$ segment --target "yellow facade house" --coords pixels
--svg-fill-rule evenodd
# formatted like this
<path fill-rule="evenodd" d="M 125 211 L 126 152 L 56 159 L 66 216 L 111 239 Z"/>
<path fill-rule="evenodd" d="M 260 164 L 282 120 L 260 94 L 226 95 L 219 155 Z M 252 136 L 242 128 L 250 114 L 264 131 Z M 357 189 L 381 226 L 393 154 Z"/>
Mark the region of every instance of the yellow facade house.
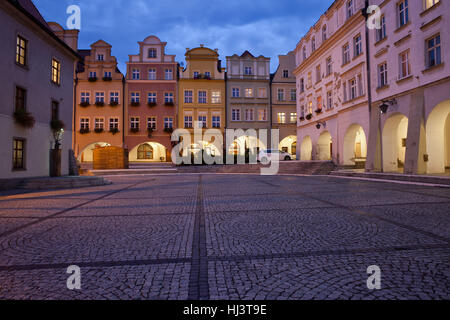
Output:
<path fill-rule="evenodd" d="M 101 40 L 100 40 L 91 45 L 91 50 L 79 50 L 80 55 L 84 56 L 84 61 L 78 68 L 76 90 L 75 117 L 75 129 L 76 133 L 74 143 L 74 147 L 75 153 L 79 161 L 83 163 L 89 163 L 93 162 L 93 150 L 98 147 L 110 146 L 123 147 L 123 75 L 117 68 L 117 61 L 115 57 L 111 55 L 111 45 Z"/>
<path fill-rule="evenodd" d="M 224 150 L 220 150 L 211 143 L 214 139 L 205 135 L 202 141 L 194 141 L 193 133 L 195 124 L 199 123 L 203 130 L 210 129 L 215 129 L 220 130 L 223 138 L 225 123 L 225 69 L 221 67 L 221 62 L 219 59 L 218 49 L 213 50 L 200 45 L 201 46 L 193 49 L 187 49 L 185 56 L 186 58 L 186 68 L 180 72 L 179 87 L 179 108 L 178 113 L 179 121 L 178 126 L 187 130 L 191 133 L 192 146 L 193 151 L 202 150 L 213 155 L 222 155 Z"/>

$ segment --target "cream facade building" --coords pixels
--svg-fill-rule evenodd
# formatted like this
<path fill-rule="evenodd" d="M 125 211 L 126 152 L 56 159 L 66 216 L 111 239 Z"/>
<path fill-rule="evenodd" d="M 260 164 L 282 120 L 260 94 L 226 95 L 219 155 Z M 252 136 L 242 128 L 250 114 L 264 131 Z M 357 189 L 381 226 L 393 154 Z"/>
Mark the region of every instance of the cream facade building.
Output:
<path fill-rule="evenodd" d="M 297 90 L 297 111 L 298 117 L 297 134 L 299 146 L 297 150 L 297 157 L 301 160 L 333 160 L 336 164 L 344 166 L 364 166 L 367 155 L 367 136 L 369 132 L 369 114 L 366 79 L 367 75 L 366 56 L 365 19 L 361 12 L 364 7 L 364 0 L 337 0 L 331 6 L 320 18 L 317 22 L 299 42 L 295 50 L 296 67 L 295 71 Z"/>
<path fill-rule="evenodd" d="M 395 1 L 374 0 L 370 2 L 381 7 L 381 29 L 370 31 L 372 99 L 372 109 L 369 139 L 369 154 L 367 164 L 367 171 L 402 172 L 409 174 L 442 174 L 450 170 L 450 50 L 450 2 L 441 0 Z"/>

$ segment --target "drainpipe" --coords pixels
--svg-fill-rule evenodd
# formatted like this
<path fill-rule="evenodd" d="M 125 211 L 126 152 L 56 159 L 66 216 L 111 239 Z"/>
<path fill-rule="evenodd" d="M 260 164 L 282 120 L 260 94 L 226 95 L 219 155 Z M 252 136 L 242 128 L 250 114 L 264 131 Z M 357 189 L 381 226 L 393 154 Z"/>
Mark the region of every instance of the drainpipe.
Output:
<path fill-rule="evenodd" d="M 76 147 L 77 139 L 76 141 L 77 133 L 76 135 L 77 129 L 76 114 L 77 106 L 76 104 L 77 94 L 78 78 L 75 70 L 74 88 L 73 107 L 73 128 L 72 126 L 73 134 L 73 144 L 72 148 L 74 152 L 74 156 L 76 154 L 77 159 L 78 157 L 78 150 L 77 152 Z"/>

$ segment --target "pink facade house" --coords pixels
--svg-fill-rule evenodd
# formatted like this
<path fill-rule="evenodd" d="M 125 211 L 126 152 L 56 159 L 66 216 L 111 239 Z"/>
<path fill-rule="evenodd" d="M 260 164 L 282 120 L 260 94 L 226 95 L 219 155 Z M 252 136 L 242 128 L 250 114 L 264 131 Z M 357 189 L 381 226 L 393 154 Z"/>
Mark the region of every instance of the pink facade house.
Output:
<path fill-rule="evenodd" d="M 178 65 L 175 61 L 175 56 L 165 54 L 165 48 L 167 43 L 154 36 L 149 36 L 143 42 L 139 42 L 139 55 L 130 55 L 127 65 L 126 87 L 125 91 L 127 96 L 126 109 L 127 125 L 125 137 L 125 146 L 129 149 L 129 162 L 165 162 L 171 160 L 171 133 L 176 127 L 177 91 L 177 77 Z"/>

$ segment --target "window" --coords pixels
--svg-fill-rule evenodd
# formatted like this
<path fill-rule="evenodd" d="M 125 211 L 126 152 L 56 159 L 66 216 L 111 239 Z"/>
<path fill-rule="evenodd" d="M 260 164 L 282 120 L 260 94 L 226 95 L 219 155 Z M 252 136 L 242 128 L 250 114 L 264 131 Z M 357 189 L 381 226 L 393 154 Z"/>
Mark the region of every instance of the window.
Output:
<path fill-rule="evenodd" d="M 245 90 L 245 97 L 249 98 L 253 97 L 253 90 L 252 88 L 248 88 L 246 89 Z"/>
<path fill-rule="evenodd" d="M 98 54 L 97 56 L 97 60 L 100 61 L 104 61 L 104 55 L 102 54 Z"/>
<path fill-rule="evenodd" d="M 166 69 L 165 72 L 165 80 L 173 80 L 173 70 L 171 69 Z"/>
<path fill-rule="evenodd" d="M 156 117 L 148 117 L 147 120 L 147 129 L 149 129 L 156 130 L 157 128 L 157 121 Z"/>
<path fill-rule="evenodd" d="M 207 116 L 203 115 L 200 115 L 198 118 L 199 123 L 200 121 L 200 128 L 206 128 L 207 126 Z"/>
<path fill-rule="evenodd" d="M 322 40 L 324 43 L 327 39 L 327 25 L 324 25 L 322 28 Z"/>
<path fill-rule="evenodd" d="M 387 64 L 386 62 L 381 64 L 378 67 L 378 87 L 380 88 L 386 86 L 387 86 L 388 82 L 387 77 Z"/>
<path fill-rule="evenodd" d="M 95 95 L 96 99 L 95 101 L 100 103 L 104 103 L 105 101 L 105 93 L 103 92 L 96 92 Z"/>
<path fill-rule="evenodd" d="M 376 29 L 376 41 L 380 41 L 386 38 L 387 35 L 386 30 L 386 19 L 384 15 L 382 15 L 380 19 L 380 29 Z"/>
<path fill-rule="evenodd" d="M 193 126 L 193 117 L 191 116 L 185 116 L 184 119 L 184 127 L 187 128 L 192 128 Z"/>
<path fill-rule="evenodd" d="M 174 101 L 174 93 L 172 92 L 167 92 L 163 95 L 165 95 L 164 100 L 165 103 L 173 103 Z"/>
<path fill-rule="evenodd" d="M 343 49 L 343 65 L 344 65 L 350 62 L 350 47 L 348 43 L 344 45 L 342 51 Z"/>
<path fill-rule="evenodd" d="M 246 108 L 248 109 L 245 109 L 245 121 L 254 121 L 254 109 L 250 108 Z"/>
<path fill-rule="evenodd" d="M 306 47 L 303 47 L 303 51 L 302 49 L 303 55 L 303 60 L 306 60 L 307 58 Z"/>
<path fill-rule="evenodd" d="M 303 118 L 305 117 L 305 107 L 303 104 L 300 108 L 300 117 L 304 117 Z"/>
<path fill-rule="evenodd" d="M 186 90 L 184 93 L 184 102 L 187 103 L 193 103 L 193 91 L 191 90 Z"/>
<path fill-rule="evenodd" d="M 85 130 L 89 130 L 90 126 L 90 119 L 88 118 L 81 118 L 80 121 L 80 129 Z"/>
<path fill-rule="evenodd" d="M 81 100 L 80 98 L 81 103 L 88 103 L 89 105 L 90 101 L 90 92 L 81 92 Z"/>
<path fill-rule="evenodd" d="M 91 72 L 93 71 L 89 72 L 89 78 L 96 78 L 97 76 L 96 72 Z"/>
<path fill-rule="evenodd" d="M 221 92 L 219 91 L 212 91 L 211 98 L 213 104 L 217 104 L 221 103 Z"/>
<path fill-rule="evenodd" d="M 402 79 L 407 77 L 411 75 L 411 67 L 409 59 L 409 50 L 399 54 L 399 79 Z"/>
<path fill-rule="evenodd" d="M 258 88 L 258 97 L 261 98 L 267 98 L 267 92 L 266 88 Z"/>
<path fill-rule="evenodd" d="M 333 102 L 332 91 L 328 91 L 326 95 L 327 97 L 327 110 L 329 110 L 333 108 Z"/>
<path fill-rule="evenodd" d="M 131 117 L 130 121 L 130 125 L 131 129 L 137 129 L 137 131 L 140 127 L 140 121 L 139 117 Z"/>
<path fill-rule="evenodd" d="M 235 98 L 241 97 L 240 96 L 240 89 L 238 88 L 232 88 L 232 97 Z"/>
<path fill-rule="evenodd" d="M 131 95 L 131 102 L 134 103 L 139 103 L 140 101 L 140 93 L 138 92 L 132 92 Z"/>
<path fill-rule="evenodd" d="M 95 129 L 99 130 L 103 130 L 104 128 L 104 119 L 102 118 L 95 118 Z"/>
<path fill-rule="evenodd" d="M 289 78 L 289 71 L 287 70 L 283 70 L 283 78 Z"/>
<path fill-rule="evenodd" d="M 425 0 L 425 10 L 430 8 L 439 3 L 441 1 L 439 0 Z"/>
<path fill-rule="evenodd" d="M 332 58 L 330 57 L 326 59 L 326 76 L 328 76 L 332 74 Z"/>
<path fill-rule="evenodd" d="M 205 91 L 199 91 L 198 94 L 198 103 L 205 104 L 207 103 L 207 92 Z"/>
<path fill-rule="evenodd" d="M 343 84 L 343 98 L 344 102 L 347 102 L 348 101 L 347 96 L 347 84 L 345 81 Z"/>
<path fill-rule="evenodd" d="M 110 102 L 119 103 L 119 92 L 110 92 Z"/>
<path fill-rule="evenodd" d="M 25 139 L 15 138 L 13 140 L 13 170 L 21 170 L 25 169 Z"/>
<path fill-rule="evenodd" d="M 286 113 L 278 113 L 277 115 L 277 119 L 279 124 L 285 124 L 286 122 Z"/>
<path fill-rule="evenodd" d="M 360 73 L 357 77 L 357 81 L 358 89 L 359 96 L 363 96 L 364 94 L 364 88 L 362 76 Z"/>
<path fill-rule="evenodd" d="M 408 4 L 408 0 L 404 0 L 397 4 L 398 18 L 398 26 L 400 27 L 407 24 L 409 21 L 409 15 Z"/>
<path fill-rule="evenodd" d="M 148 79 L 151 80 L 156 80 L 156 69 L 149 69 L 148 74 Z"/>
<path fill-rule="evenodd" d="M 152 146 L 146 143 L 139 146 L 137 152 L 137 159 L 140 160 L 150 160 L 154 159 L 154 150 Z"/>
<path fill-rule="evenodd" d="M 312 101 L 309 101 L 308 104 L 308 113 L 311 114 L 312 114 L 313 110 L 312 109 L 313 104 Z"/>
<path fill-rule="evenodd" d="M 52 101 L 51 106 L 51 120 L 54 121 L 59 120 L 59 103 L 56 101 Z"/>
<path fill-rule="evenodd" d="M 312 85 L 312 73 L 310 72 L 308 72 L 307 81 L 308 88 L 310 88 Z"/>
<path fill-rule="evenodd" d="M 278 101 L 284 101 L 284 89 L 278 89 Z"/>
<path fill-rule="evenodd" d="M 206 73 L 205 71 L 205 78 L 210 79 L 211 79 L 211 74 L 208 70 Z"/>
<path fill-rule="evenodd" d="M 232 109 L 232 121 L 241 121 L 240 113 L 240 109 Z"/>
<path fill-rule="evenodd" d="M 291 89 L 290 94 L 290 100 L 292 101 L 296 101 L 296 95 L 297 97 L 296 90 L 297 89 Z"/>
<path fill-rule="evenodd" d="M 362 39 L 361 35 L 359 35 L 354 38 L 354 57 L 356 57 L 362 54 Z"/>
<path fill-rule="evenodd" d="M 354 12 L 354 2 L 353 0 L 349 0 L 346 5 L 347 19 L 348 19 L 353 16 Z"/>
<path fill-rule="evenodd" d="M 212 127 L 215 128 L 220 128 L 221 126 L 221 117 L 217 115 L 213 115 L 212 118 Z"/>
<path fill-rule="evenodd" d="M 290 122 L 292 123 L 296 123 L 297 121 L 297 113 L 291 113 L 290 116 Z"/>
<path fill-rule="evenodd" d="M 52 74 L 51 78 L 52 82 L 58 85 L 60 84 L 61 65 L 59 61 L 55 59 L 52 59 Z"/>
<path fill-rule="evenodd" d="M 322 78 L 320 77 L 322 76 L 321 71 L 321 65 L 318 65 L 316 68 L 316 83 L 321 81 Z"/>
<path fill-rule="evenodd" d="M 300 81 L 300 92 L 303 93 L 305 89 L 304 80 L 304 78 L 301 78 Z"/>
<path fill-rule="evenodd" d="M 110 118 L 109 121 L 109 128 L 110 130 L 114 129 L 118 129 L 119 127 L 119 119 L 117 118 Z"/>
<path fill-rule="evenodd" d="M 354 78 L 349 81 L 350 96 L 350 100 L 352 100 L 356 98 L 357 96 L 357 86 L 356 79 Z"/>
<path fill-rule="evenodd" d="M 316 101 L 317 105 L 317 109 L 320 110 L 322 110 L 323 107 L 322 102 L 322 97 L 320 96 L 318 96 Z"/>
<path fill-rule="evenodd" d="M 267 110 L 265 109 L 259 109 L 258 112 L 258 121 L 267 121 Z"/>
<path fill-rule="evenodd" d="M 438 35 L 426 41 L 426 46 L 427 50 L 426 57 L 426 63 L 428 68 L 441 64 L 441 44 L 440 35 Z"/>
<path fill-rule="evenodd" d="M 194 71 L 193 76 L 194 74 L 194 78 L 199 78 L 200 77 L 200 73 L 196 71 Z"/>
<path fill-rule="evenodd" d="M 104 72 L 104 77 L 107 78 L 112 78 L 112 73 L 110 72 Z"/>
<path fill-rule="evenodd" d="M 148 58 L 154 59 L 157 58 L 157 50 L 154 48 L 150 48 L 148 51 Z"/>
<path fill-rule="evenodd" d="M 173 118 L 169 117 L 165 117 L 167 118 L 164 118 L 164 128 L 167 129 L 173 129 Z"/>
<path fill-rule="evenodd" d="M 153 92 L 149 92 L 148 95 L 148 103 L 155 103 L 156 105 L 157 101 L 157 93 Z"/>
<path fill-rule="evenodd" d="M 244 75 L 252 75 L 252 67 L 245 67 L 244 70 Z"/>
<path fill-rule="evenodd" d="M 133 69 L 132 72 L 132 80 L 139 80 L 140 78 L 140 73 L 139 69 Z"/>
<path fill-rule="evenodd" d="M 26 66 L 27 62 L 27 49 L 28 45 L 27 40 L 20 36 L 17 36 L 16 53 L 16 63 L 22 66 Z"/>
<path fill-rule="evenodd" d="M 27 91 L 24 89 L 20 87 L 16 87 L 15 94 L 15 111 L 26 110 L 26 99 Z"/>
<path fill-rule="evenodd" d="M 311 50 L 313 53 L 316 49 L 316 41 L 314 36 L 311 41 Z"/>

